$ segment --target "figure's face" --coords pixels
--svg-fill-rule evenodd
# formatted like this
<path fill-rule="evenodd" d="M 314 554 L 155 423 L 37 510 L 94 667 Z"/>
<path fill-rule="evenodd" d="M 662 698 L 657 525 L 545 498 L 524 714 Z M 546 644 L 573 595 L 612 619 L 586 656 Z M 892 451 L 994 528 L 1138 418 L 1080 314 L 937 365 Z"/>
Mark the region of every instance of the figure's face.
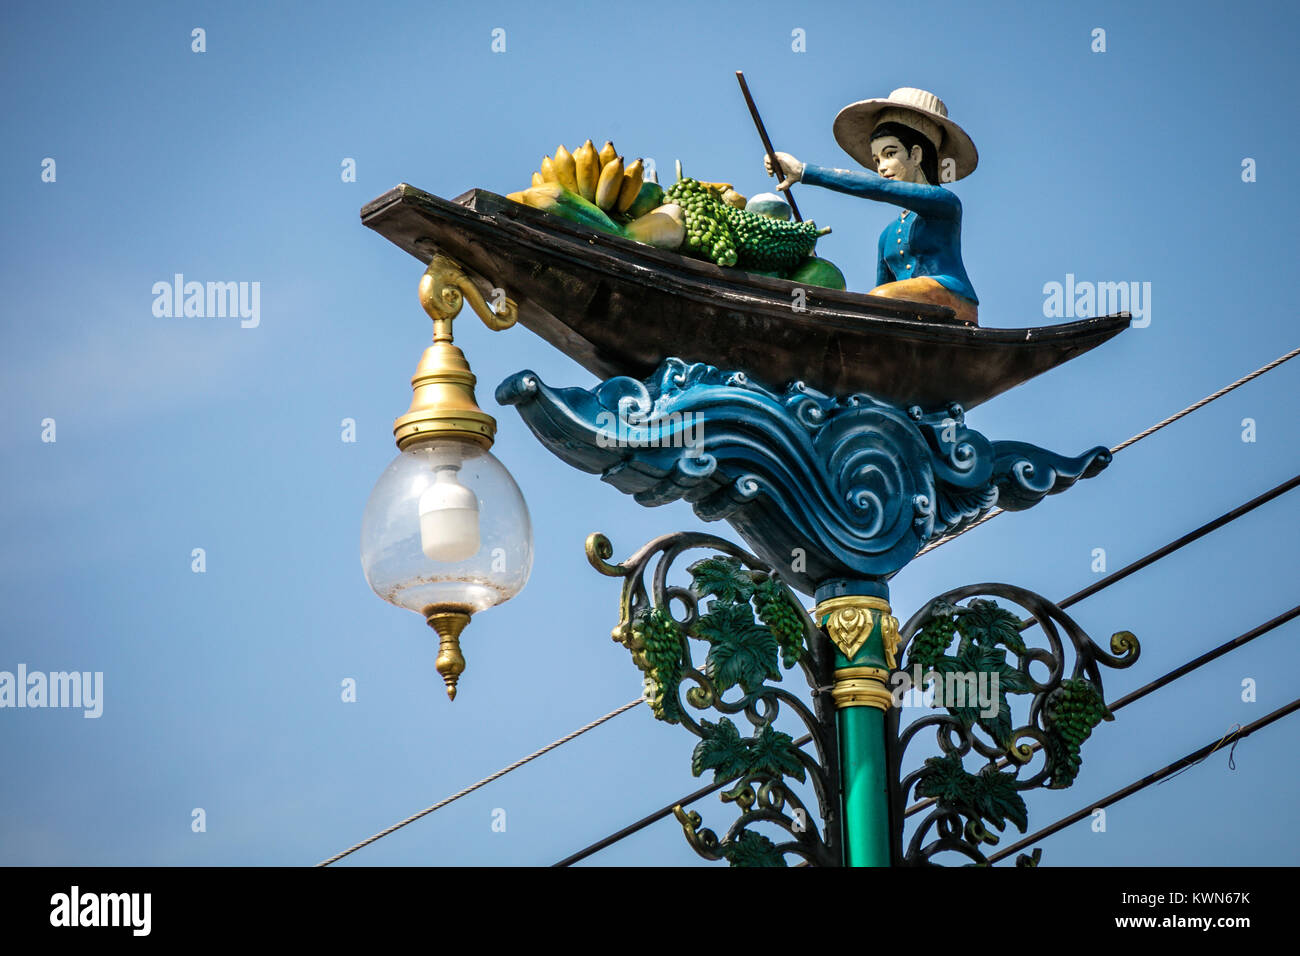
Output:
<path fill-rule="evenodd" d="M 872 158 L 878 173 L 885 178 L 905 182 L 925 183 L 926 181 L 921 169 L 922 149 L 915 145 L 909 153 L 896 136 L 883 136 L 871 142 Z"/>

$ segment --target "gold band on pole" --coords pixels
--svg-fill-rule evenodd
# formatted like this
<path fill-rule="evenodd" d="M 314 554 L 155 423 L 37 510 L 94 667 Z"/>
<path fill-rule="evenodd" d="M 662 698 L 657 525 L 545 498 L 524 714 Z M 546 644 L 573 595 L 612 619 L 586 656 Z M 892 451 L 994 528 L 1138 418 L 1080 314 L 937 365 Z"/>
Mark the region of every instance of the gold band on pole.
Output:
<path fill-rule="evenodd" d="M 888 710 L 893 703 L 893 695 L 882 681 L 872 678 L 841 678 L 838 671 L 831 692 L 833 700 L 837 709 L 859 706 L 874 707 L 881 710 Z"/>
<path fill-rule="evenodd" d="M 897 666 L 896 656 L 900 640 L 897 621 L 887 600 L 869 595 L 847 595 L 828 599 L 815 606 L 814 615 L 819 623 L 824 620 L 828 636 L 845 658 L 851 659 L 862 649 L 879 621 L 881 628 L 885 668 L 870 666 L 852 666 L 836 670 L 831 694 L 837 708 L 863 706 L 886 710 L 895 702 L 888 685 L 890 671 Z"/>

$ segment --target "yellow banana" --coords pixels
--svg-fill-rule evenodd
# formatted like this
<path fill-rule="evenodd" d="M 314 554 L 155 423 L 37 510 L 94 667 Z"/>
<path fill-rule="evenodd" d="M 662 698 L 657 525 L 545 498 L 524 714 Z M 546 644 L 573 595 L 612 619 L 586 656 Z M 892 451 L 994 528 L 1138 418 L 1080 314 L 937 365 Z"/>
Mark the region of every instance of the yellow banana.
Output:
<path fill-rule="evenodd" d="M 601 168 L 603 168 L 618 155 L 612 142 L 607 140 L 603 147 L 600 150 L 598 154 Z"/>
<path fill-rule="evenodd" d="M 560 183 L 559 176 L 549 155 L 542 160 L 540 173 L 543 180 L 550 183 Z"/>
<path fill-rule="evenodd" d="M 577 192 L 585 199 L 589 201 L 594 201 L 596 189 L 601 169 L 599 165 L 598 154 L 589 138 L 573 155 L 576 165 Z"/>
<path fill-rule="evenodd" d="M 572 192 L 578 192 L 575 161 L 571 153 L 561 144 L 556 150 L 552 160 L 559 182 Z"/>
<path fill-rule="evenodd" d="M 615 207 L 618 212 L 626 212 L 635 201 L 639 193 L 643 180 L 643 161 L 639 158 L 624 169 L 623 180 Z"/>
<path fill-rule="evenodd" d="M 603 166 L 599 179 L 595 195 L 595 201 L 597 206 L 606 211 L 613 209 L 620 197 L 624 179 L 624 163 L 622 157 L 616 157 Z"/>

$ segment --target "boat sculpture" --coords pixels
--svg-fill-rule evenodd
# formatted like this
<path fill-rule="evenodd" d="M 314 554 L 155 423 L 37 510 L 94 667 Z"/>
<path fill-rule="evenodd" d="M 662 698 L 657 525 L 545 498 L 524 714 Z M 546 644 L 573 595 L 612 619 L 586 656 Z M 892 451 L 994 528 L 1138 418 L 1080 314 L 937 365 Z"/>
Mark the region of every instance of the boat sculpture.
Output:
<path fill-rule="evenodd" d="M 447 201 L 403 182 L 361 208 L 362 222 L 426 264 L 439 251 L 462 265 L 489 301 L 495 283 L 517 304 L 519 322 L 603 380 L 619 375 L 646 380 L 670 357 L 742 371 L 757 384 L 777 391 L 796 381 L 832 397 L 863 393 L 902 407 L 919 406 L 928 411 L 956 404 L 968 410 L 1101 344 L 1129 326 L 1130 314 L 1123 313 L 1050 326 L 1010 329 L 958 325 L 950 308 L 811 286 L 724 267 L 581 226 L 478 188 Z"/>

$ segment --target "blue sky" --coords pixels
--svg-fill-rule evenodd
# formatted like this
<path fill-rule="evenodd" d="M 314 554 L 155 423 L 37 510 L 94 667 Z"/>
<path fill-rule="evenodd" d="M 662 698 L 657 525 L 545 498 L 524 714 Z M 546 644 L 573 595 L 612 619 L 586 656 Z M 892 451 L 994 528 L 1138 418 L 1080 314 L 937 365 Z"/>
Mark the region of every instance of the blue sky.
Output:
<path fill-rule="evenodd" d="M 621 559 L 657 533 L 704 527 L 683 502 L 650 511 L 549 456 L 491 392 L 508 374 L 531 367 L 550 385 L 593 385 L 594 377 L 523 328 L 493 334 L 471 320 L 456 329 L 500 426 L 496 449 L 532 508 L 537 557 L 531 582 L 512 602 L 477 617 L 464 637 L 469 669 L 451 705 L 433 668 L 437 640 L 421 619 L 372 595 L 358 565 L 359 521 L 372 484 L 395 453 L 390 433 L 430 327 L 414 296 L 421 266 L 357 221 L 360 206 L 402 180 L 449 199 L 476 185 L 502 194 L 523 187 L 545 153 L 591 138 L 751 193 L 766 189 L 760 147 L 732 74 L 743 68 L 777 148 L 822 165 L 851 165 L 830 132 L 839 107 L 907 85 L 935 91 L 980 147 L 980 169 L 954 187 L 964 205 L 964 255 L 985 326 L 1041 326 L 1045 282 L 1077 280 L 1151 282 L 1151 323 L 972 412 L 967 422 L 991 438 L 1030 441 L 1067 454 L 1117 442 L 1295 346 L 1296 191 L 1285 178 L 1300 141 L 1285 104 L 1296 83 L 1294 9 L 1268 4 L 929 4 L 922 9 L 842 3 L 648 4 L 477 4 L 327 4 L 7 4 L 0 44 L 3 85 L 4 319 L 0 326 L 0 603 L 0 669 L 103 671 L 103 717 L 66 710 L 0 710 L 0 864 L 303 864 L 323 859 L 639 695 L 640 675 L 607 635 L 617 618 L 618 583 L 591 572 L 581 550 L 589 531 L 606 531 Z M 895 579 L 891 598 L 900 618 L 951 586 L 1006 580 L 1059 599 L 1091 582 L 1095 547 L 1114 569 L 1295 474 L 1297 361 L 1119 455 L 1108 471 L 1025 514 L 1008 515 L 919 560 Z M 693 738 L 638 709 L 348 859 L 348 864 L 548 864 L 699 785 L 688 769 Z M 1080 823 L 1044 842 L 1044 864 L 1296 864 L 1296 723 L 1284 720 L 1200 766 L 1112 808 L 1105 834 Z M 1144 642 L 1141 662 L 1105 679 L 1112 699 L 1295 604 L 1299 499 L 1293 493 L 1071 610 L 1095 638 L 1129 628 Z M 1045 824 L 1294 699 L 1300 662 L 1294 622 L 1131 707 L 1092 736 L 1074 789 L 1030 795 L 1031 827 Z M 818 245 L 861 292 L 873 285 L 875 240 L 892 209 L 806 185 L 795 192 L 805 215 L 835 230 Z M 173 277 L 260 283 L 260 320 L 155 317 L 151 287 Z M 698 860 L 669 819 L 591 859 L 602 864 L 691 865 Z M 713 797 L 696 807 L 717 828 L 731 816 Z M 342 419 L 356 419 L 357 442 L 340 441 Z M 340 701 L 342 679 L 356 679 L 357 702 Z M 1258 681 L 1257 701 L 1241 701 L 1242 679 Z M 192 549 L 206 550 L 206 573 L 191 572 Z M 206 30 L 206 53 L 191 52 L 193 28 Z M 191 832 L 192 809 L 206 811 L 207 832 Z M 806 53 L 790 50 L 793 29 L 806 31 Z M 1243 159 L 1256 160 L 1257 182 L 1242 182 Z M 356 160 L 357 182 L 340 180 L 344 159 Z M 1096 27 L 1106 30 L 1106 53 L 1090 51 Z M 42 442 L 42 420 L 53 418 L 58 441 Z"/>

